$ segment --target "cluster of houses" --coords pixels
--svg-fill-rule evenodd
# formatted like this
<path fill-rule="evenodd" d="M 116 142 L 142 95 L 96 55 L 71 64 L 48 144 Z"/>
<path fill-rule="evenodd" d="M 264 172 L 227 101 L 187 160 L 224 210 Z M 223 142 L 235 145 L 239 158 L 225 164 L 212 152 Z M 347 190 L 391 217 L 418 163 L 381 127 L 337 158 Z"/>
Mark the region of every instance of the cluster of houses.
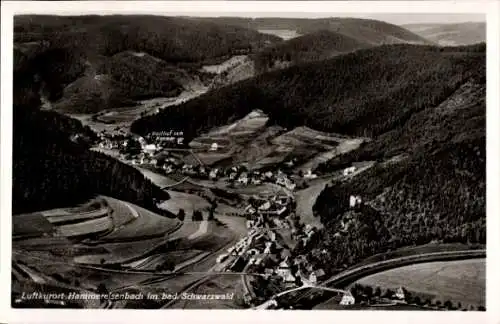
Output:
<path fill-rule="evenodd" d="M 286 195 L 274 195 L 268 198 L 255 198 L 251 200 L 244 210 L 244 213 L 248 218 L 256 220 L 249 220 L 247 226 L 250 228 L 256 226 L 262 226 L 264 222 L 264 216 L 275 216 L 282 217 L 287 215 L 291 211 L 292 198 Z"/>
<path fill-rule="evenodd" d="M 238 258 L 233 264 L 241 260 L 246 264 L 246 268 L 248 272 L 256 272 L 263 273 L 266 280 L 272 278 L 278 279 L 282 282 L 285 288 L 292 288 L 301 285 L 306 282 L 313 285 L 324 278 L 325 274 L 324 269 L 316 269 L 309 263 L 304 255 L 299 255 L 293 258 L 289 249 L 278 242 L 276 231 L 262 227 L 255 227 L 250 230 L 249 235 L 244 238 L 228 249 L 226 254 L 221 255 L 217 261 L 222 262 L 232 255 Z M 233 269 L 230 265 L 229 269 Z M 259 225 L 259 222 L 254 223 Z"/>

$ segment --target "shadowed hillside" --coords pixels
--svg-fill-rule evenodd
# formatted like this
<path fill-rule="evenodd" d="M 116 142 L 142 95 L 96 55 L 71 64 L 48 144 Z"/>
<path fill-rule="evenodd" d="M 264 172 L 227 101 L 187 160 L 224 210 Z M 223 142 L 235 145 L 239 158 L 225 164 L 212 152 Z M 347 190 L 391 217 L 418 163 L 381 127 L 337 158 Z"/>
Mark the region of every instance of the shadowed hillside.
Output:
<path fill-rule="evenodd" d="M 25 107 L 14 107 L 13 135 L 13 213 L 15 214 L 72 205 L 81 203 L 98 194 L 104 194 L 135 203 L 151 210 L 157 210 L 155 201 L 168 199 L 169 195 L 154 185 L 137 170 L 103 154 L 88 150 L 89 144 L 95 140 L 95 135 L 87 127 L 83 128 L 80 122 L 54 112 L 40 111 L 35 107 Z"/>
<path fill-rule="evenodd" d="M 357 150 L 331 160 L 318 168 L 319 173 L 336 171 L 359 161 L 379 161 L 374 167 L 347 181 L 331 183 L 319 196 L 313 210 L 325 226 L 324 239 L 319 246 L 335 252 L 331 254 L 332 259 L 317 260 L 321 265 L 334 268 L 342 264 L 351 265 L 370 255 L 386 252 L 400 247 L 425 244 L 432 242 L 486 244 L 486 139 L 485 135 L 486 111 L 485 57 L 483 53 L 476 66 L 476 72 L 463 78 L 460 86 L 444 100 L 412 115 L 408 120 L 392 130 L 374 138 L 372 142 L 364 144 Z M 349 195 L 361 195 L 364 204 L 354 209 L 349 208 Z"/>
<path fill-rule="evenodd" d="M 203 64 L 211 64 L 226 60 L 230 55 L 247 54 L 280 39 L 274 36 L 261 34 L 256 31 L 233 26 L 222 26 L 218 24 L 187 19 L 155 16 L 87 16 L 67 17 L 45 16 L 16 16 L 14 24 L 14 58 L 17 72 L 15 81 L 17 85 L 15 99 L 21 101 L 26 97 L 40 92 L 60 110 L 74 112 L 94 112 L 111 107 L 129 106 L 137 99 L 160 96 L 173 96 L 189 85 L 185 77 L 186 71 L 193 74 Z M 76 92 L 70 88 L 78 88 Z"/>
<path fill-rule="evenodd" d="M 184 104 L 167 108 L 156 114 L 138 120 L 132 124 L 132 131 L 142 134 L 169 129 L 181 129 L 189 139 L 210 128 L 227 124 L 244 116 L 254 109 L 260 109 L 270 116 L 271 120 L 285 127 L 291 127 L 304 125 L 318 130 L 360 136 L 375 136 L 391 130 L 404 123 L 412 114 L 428 107 L 437 105 L 459 88 L 467 77 L 476 73 L 477 67 L 484 59 L 485 47 L 442 48 L 414 45 L 392 45 L 363 50 L 324 61 L 294 66 L 286 69 L 268 73 L 210 92 Z"/>
<path fill-rule="evenodd" d="M 293 65 L 303 62 L 324 60 L 340 54 L 349 52 L 373 46 L 368 43 L 362 42 L 348 36 L 327 30 L 321 30 L 295 38 L 289 40 L 264 49 L 255 55 L 256 67 L 258 71 L 264 71 L 285 65 Z"/>

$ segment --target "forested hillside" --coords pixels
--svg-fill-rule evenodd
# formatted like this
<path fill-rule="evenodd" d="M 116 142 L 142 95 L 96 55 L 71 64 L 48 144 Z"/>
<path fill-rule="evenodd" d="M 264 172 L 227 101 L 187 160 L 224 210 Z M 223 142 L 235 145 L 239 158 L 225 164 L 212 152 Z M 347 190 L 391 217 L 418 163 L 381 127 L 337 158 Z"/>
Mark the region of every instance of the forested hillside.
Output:
<path fill-rule="evenodd" d="M 95 135 L 87 128 L 82 127 L 80 122 L 53 112 L 40 111 L 34 107 L 30 110 L 26 107 L 14 107 L 13 166 L 13 210 L 14 214 L 72 205 L 80 203 L 98 194 L 107 195 L 135 203 L 151 210 L 156 210 L 155 200 L 165 200 L 169 198 L 168 194 L 154 185 L 137 170 L 105 155 L 88 150 L 88 145 L 95 139 Z"/>
<path fill-rule="evenodd" d="M 59 104 L 55 107 L 65 111 L 86 112 L 132 104 L 135 99 L 146 97 L 176 95 L 182 88 L 179 80 L 187 71 L 194 72 L 203 64 L 216 63 L 236 54 L 249 54 L 280 39 L 275 36 L 261 34 L 256 31 L 234 26 L 229 26 L 180 18 L 153 16 L 78 16 L 74 17 L 52 16 L 16 16 L 14 23 L 14 57 L 16 69 L 22 71 L 18 76 L 18 83 L 25 85 L 32 83 L 35 76 L 39 84 L 39 89 L 23 88 L 28 93 L 41 91 L 49 100 Z M 66 88 L 73 83 L 78 92 Z M 20 95 L 16 99 L 23 100 L 24 96 Z"/>
<path fill-rule="evenodd" d="M 322 30 L 294 38 L 289 40 L 264 49 L 257 53 L 254 57 L 257 71 L 261 72 L 272 69 L 279 65 L 296 64 L 303 62 L 324 60 L 339 54 L 345 53 L 372 46 L 371 44 L 359 41 L 354 38 L 338 33 L 327 30 Z"/>
<path fill-rule="evenodd" d="M 349 181 L 334 183 L 327 187 L 317 199 L 314 210 L 325 226 L 322 247 L 335 252 L 331 254 L 332 259 L 316 261 L 331 269 L 343 264 L 351 265 L 370 255 L 388 251 L 399 247 L 434 242 L 486 243 L 486 140 L 485 136 L 486 110 L 485 56 L 476 67 L 476 72 L 463 80 L 464 84 L 439 105 L 431 106 L 413 115 L 404 123 L 392 130 L 377 137 L 354 152 L 338 157 L 318 167 L 320 172 L 330 172 L 349 165 L 357 161 L 380 161 L 374 167 Z M 349 195 L 361 195 L 364 204 L 355 210 L 349 208 Z"/>
<path fill-rule="evenodd" d="M 361 50 L 325 61 L 303 64 L 265 74 L 213 91 L 181 105 L 169 107 L 158 114 L 142 118 L 132 124 L 132 131 L 141 134 L 168 129 L 182 129 L 188 139 L 205 130 L 228 123 L 244 116 L 254 109 L 260 109 L 270 116 L 271 120 L 286 127 L 305 125 L 314 129 L 345 134 L 372 137 L 385 133 L 405 123 L 413 114 L 426 108 L 436 106 L 460 87 L 467 78 L 477 73 L 477 67 L 484 63 L 485 45 L 456 48 L 406 45 L 389 45 Z"/>
<path fill-rule="evenodd" d="M 487 41 L 486 40 L 486 24 L 483 22 L 469 22 L 465 23 L 445 24 L 412 24 L 401 26 L 421 36 L 438 44 L 446 46 L 463 45 L 469 45 Z"/>
<path fill-rule="evenodd" d="M 217 18 L 192 18 L 201 21 L 208 21 L 220 24 L 231 25 L 258 30 L 286 29 L 291 30 L 295 30 L 298 34 L 303 35 L 324 30 L 332 31 L 357 40 L 357 41 L 375 45 L 401 43 L 410 43 L 431 44 L 431 42 L 414 33 L 403 28 L 386 22 L 371 19 L 351 18 L 340 18 L 336 17 L 328 18 L 309 19 L 293 18 L 258 18 L 221 17 Z"/>

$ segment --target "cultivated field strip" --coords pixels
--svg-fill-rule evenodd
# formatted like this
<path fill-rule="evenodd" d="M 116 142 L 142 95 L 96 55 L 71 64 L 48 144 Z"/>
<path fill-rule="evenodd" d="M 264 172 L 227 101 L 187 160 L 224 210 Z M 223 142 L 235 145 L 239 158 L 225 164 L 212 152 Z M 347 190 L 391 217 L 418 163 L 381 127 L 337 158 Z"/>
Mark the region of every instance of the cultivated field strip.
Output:
<path fill-rule="evenodd" d="M 110 216 L 107 216 L 96 219 L 92 219 L 75 224 L 62 225 L 57 227 L 56 232 L 59 235 L 67 237 L 80 236 L 91 234 L 95 234 L 105 232 L 113 229 L 113 222 Z"/>

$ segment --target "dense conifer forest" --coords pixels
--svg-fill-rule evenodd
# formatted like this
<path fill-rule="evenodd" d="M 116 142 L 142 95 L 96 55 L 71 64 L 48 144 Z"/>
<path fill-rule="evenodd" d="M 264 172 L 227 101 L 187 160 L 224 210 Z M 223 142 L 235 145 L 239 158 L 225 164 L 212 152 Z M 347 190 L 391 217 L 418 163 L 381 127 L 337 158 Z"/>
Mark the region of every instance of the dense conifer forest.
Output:
<path fill-rule="evenodd" d="M 158 212 L 155 202 L 169 198 L 167 193 L 154 185 L 137 170 L 103 154 L 88 150 L 89 145 L 96 137 L 88 128 L 83 128 L 79 121 L 66 117 L 54 112 L 40 111 L 35 108 L 30 110 L 26 107 L 14 107 L 13 163 L 13 210 L 14 214 L 67 206 L 85 202 L 85 200 L 99 194 L 106 195 L 132 202 Z"/>
<path fill-rule="evenodd" d="M 132 124 L 132 131 L 142 134 L 167 129 L 182 129 L 189 139 L 213 127 L 223 125 L 242 117 L 254 109 L 261 109 L 270 116 L 272 121 L 286 127 L 305 125 L 318 130 L 357 136 L 377 136 L 404 124 L 413 114 L 426 108 L 436 106 L 455 91 L 484 63 L 485 45 L 456 48 L 445 48 L 404 44 L 382 46 L 339 56 L 329 60 L 298 65 L 264 74 L 208 93 L 184 104 L 170 107 L 157 114 L 140 119 Z"/>

